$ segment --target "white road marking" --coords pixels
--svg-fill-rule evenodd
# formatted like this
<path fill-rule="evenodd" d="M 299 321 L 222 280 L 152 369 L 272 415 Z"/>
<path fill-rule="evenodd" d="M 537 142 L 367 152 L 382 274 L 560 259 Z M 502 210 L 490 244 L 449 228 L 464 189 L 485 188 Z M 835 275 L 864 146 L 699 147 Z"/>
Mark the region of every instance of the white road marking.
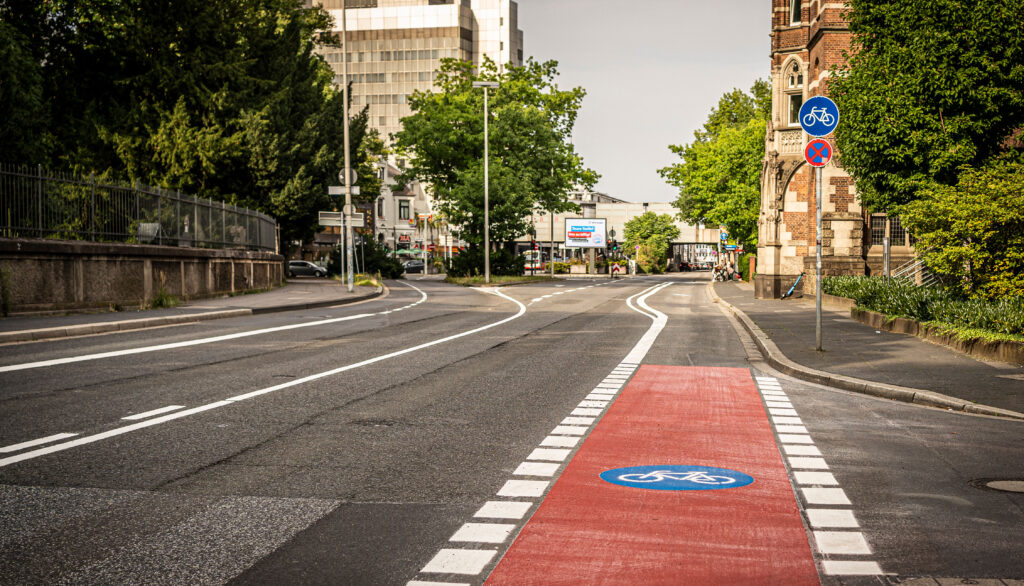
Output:
<path fill-rule="evenodd" d="M 585 397 L 586 400 L 605 401 L 609 401 L 615 398 L 615 394 L 592 393 Z"/>
<path fill-rule="evenodd" d="M 487 501 L 473 516 L 479 518 L 514 519 L 522 519 L 533 505 L 533 502 L 503 501 Z"/>
<path fill-rule="evenodd" d="M 788 460 L 791 468 L 796 469 L 825 470 L 829 469 L 829 467 L 823 458 L 817 457 L 789 457 Z"/>
<path fill-rule="evenodd" d="M 536 460 L 560 462 L 565 460 L 572 450 L 566 449 L 537 448 L 526 458 L 529 460 Z"/>
<path fill-rule="evenodd" d="M 33 440 L 11 445 L 0 447 L 0 453 L 5 453 L 17 451 L 27 448 L 45 444 L 64 439 L 77 436 L 77 433 L 61 433 Z"/>
<path fill-rule="evenodd" d="M 847 509 L 820 509 L 808 508 L 806 511 L 811 526 L 817 528 L 858 528 L 859 524 L 855 518 L 852 511 Z"/>
<path fill-rule="evenodd" d="M 802 445 L 782 444 L 783 451 L 786 455 L 805 456 L 820 456 L 822 455 L 819 449 L 813 445 Z"/>
<path fill-rule="evenodd" d="M 497 550 L 475 550 L 453 549 L 443 549 L 420 571 L 426 573 L 448 573 L 466 575 L 479 575 L 497 553 Z"/>
<path fill-rule="evenodd" d="M 562 420 L 561 425 L 584 425 L 588 426 L 592 424 L 596 419 L 592 417 L 567 417 Z"/>
<path fill-rule="evenodd" d="M 586 408 L 575 408 L 571 413 L 571 415 L 576 416 L 596 416 L 601 415 L 603 411 L 602 409 Z"/>
<path fill-rule="evenodd" d="M 775 428 L 778 433 L 791 433 L 804 434 L 808 433 L 807 429 L 802 425 L 776 425 Z"/>
<path fill-rule="evenodd" d="M 550 483 L 549 481 L 515 480 L 508 480 L 502 488 L 498 491 L 497 495 L 507 497 L 538 497 L 542 495 Z"/>
<path fill-rule="evenodd" d="M 794 409 L 784 408 L 769 408 L 769 413 L 772 415 L 787 416 L 791 416 L 795 417 L 799 415 L 797 413 Z"/>
<path fill-rule="evenodd" d="M 560 425 L 553 429 L 550 435 L 565 435 L 582 436 L 588 431 L 589 427 L 571 426 Z"/>
<path fill-rule="evenodd" d="M 193 340 L 136 348 L 56 359 L 11 365 L 0 367 L 0 372 L 10 372 L 87 361 L 118 357 L 207 344 L 296 329 L 326 325 L 381 315 L 407 308 L 411 308 L 424 302 L 427 297 L 426 293 L 412 285 L 405 284 L 421 293 L 420 300 L 402 308 L 383 312 L 364 314 L 268 328 Z"/>
<path fill-rule="evenodd" d="M 516 526 L 512 524 L 482 523 L 466 523 L 448 540 L 455 542 L 501 543 L 505 541 Z"/>
<path fill-rule="evenodd" d="M 854 561 L 832 560 L 822 560 L 822 567 L 826 575 L 882 575 L 883 573 L 878 563 L 871 561 Z"/>
<path fill-rule="evenodd" d="M 808 471 L 794 471 L 793 473 L 797 483 L 802 485 L 837 486 L 838 482 L 832 473 L 828 472 Z"/>
<path fill-rule="evenodd" d="M 822 553 L 827 554 L 850 555 L 870 555 L 872 552 L 865 539 L 862 533 L 849 531 L 813 531 L 818 550 Z"/>
<path fill-rule="evenodd" d="M 531 462 L 522 462 L 512 474 L 516 476 L 538 476 L 551 477 L 556 473 L 560 465 L 559 463 Z"/>
<path fill-rule="evenodd" d="M 541 441 L 540 445 L 544 447 L 567 448 L 575 447 L 578 444 L 580 437 L 564 436 L 548 436 L 543 440 Z"/>
<path fill-rule="evenodd" d="M 470 584 L 466 583 L 436 582 L 426 581 L 409 581 L 406 586 L 470 586 Z"/>
<path fill-rule="evenodd" d="M 132 415 L 120 418 L 123 420 L 139 420 L 148 418 L 157 415 L 184 408 L 186 406 L 176 405 L 171 405 L 165 407 L 142 413 Z"/>
<path fill-rule="evenodd" d="M 284 383 L 256 391 L 240 395 L 206 405 L 154 418 L 134 424 L 18 455 L 0 459 L 0 467 L 113 437 L 148 427 L 157 425 L 266 394 L 289 388 L 410 353 L 468 336 L 499 326 L 519 318 L 526 313 L 526 306 L 498 290 L 485 293 L 496 295 L 513 302 L 519 307 L 519 311 L 512 316 L 487 325 L 409 348 Z"/>
<path fill-rule="evenodd" d="M 807 503 L 818 505 L 851 505 L 851 503 L 846 495 L 844 490 L 840 488 L 800 488 Z"/>
<path fill-rule="evenodd" d="M 790 434 L 780 433 L 778 437 L 781 442 L 785 444 L 813 444 L 813 441 L 809 435 L 801 434 Z"/>
<path fill-rule="evenodd" d="M 577 406 L 586 408 L 588 407 L 603 408 L 608 405 L 608 401 L 594 400 L 582 400 Z"/>
<path fill-rule="evenodd" d="M 774 416 L 772 419 L 774 423 L 779 424 L 794 424 L 798 425 L 802 424 L 802 420 L 797 416 Z"/>

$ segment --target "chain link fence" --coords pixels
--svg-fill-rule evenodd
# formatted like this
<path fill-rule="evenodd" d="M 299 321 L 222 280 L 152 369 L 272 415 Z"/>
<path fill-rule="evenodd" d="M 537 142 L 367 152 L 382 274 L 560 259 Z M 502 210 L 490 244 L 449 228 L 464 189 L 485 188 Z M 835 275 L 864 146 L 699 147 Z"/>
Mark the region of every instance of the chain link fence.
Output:
<path fill-rule="evenodd" d="M 263 213 L 168 190 L 137 184 L 131 185 L 100 183 L 92 176 L 87 178 L 50 171 L 40 166 L 31 167 L 0 164 L 0 236 L 10 238 L 41 238 L 162 245 L 207 248 L 226 248 L 277 251 L 277 224 L 273 218 Z"/>

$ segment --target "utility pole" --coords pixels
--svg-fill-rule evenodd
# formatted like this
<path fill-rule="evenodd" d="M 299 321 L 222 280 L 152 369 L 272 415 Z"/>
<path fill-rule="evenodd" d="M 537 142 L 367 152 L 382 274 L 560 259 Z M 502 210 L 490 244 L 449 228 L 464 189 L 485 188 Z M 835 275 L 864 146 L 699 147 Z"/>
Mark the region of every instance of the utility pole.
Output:
<path fill-rule="evenodd" d="M 348 71 L 347 20 L 347 0 L 343 3 L 342 14 L 342 78 L 344 91 L 343 95 L 344 139 L 344 172 L 343 183 L 345 191 L 345 204 L 343 212 L 345 220 L 343 229 L 346 252 L 347 268 L 347 290 L 351 293 L 354 289 L 353 256 L 352 243 L 352 203 L 349 116 L 349 94 Z"/>

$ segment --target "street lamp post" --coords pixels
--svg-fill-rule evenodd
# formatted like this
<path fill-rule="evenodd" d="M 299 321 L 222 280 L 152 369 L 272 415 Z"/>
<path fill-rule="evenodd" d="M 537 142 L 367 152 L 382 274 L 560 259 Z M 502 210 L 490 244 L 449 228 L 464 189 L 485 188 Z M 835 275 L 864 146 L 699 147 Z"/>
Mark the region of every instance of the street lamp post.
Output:
<path fill-rule="evenodd" d="M 489 88 L 496 88 L 500 85 L 496 82 L 480 81 L 472 82 L 472 88 L 484 88 L 484 132 L 485 136 L 484 155 L 484 177 L 485 181 L 484 190 L 484 238 L 485 284 L 490 284 L 489 215 L 489 165 L 488 96 Z"/>

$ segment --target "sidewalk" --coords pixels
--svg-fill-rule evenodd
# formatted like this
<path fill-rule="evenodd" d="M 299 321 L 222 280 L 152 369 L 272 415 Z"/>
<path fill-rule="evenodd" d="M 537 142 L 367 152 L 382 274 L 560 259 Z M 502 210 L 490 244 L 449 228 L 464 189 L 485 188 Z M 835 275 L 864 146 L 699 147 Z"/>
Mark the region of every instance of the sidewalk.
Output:
<path fill-rule="evenodd" d="M 55 316 L 16 316 L 0 319 L 0 343 L 68 337 L 115 331 L 121 331 L 264 313 L 304 309 L 352 303 L 379 296 L 383 291 L 370 287 L 358 287 L 350 294 L 344 285 L 334 280 L 300 278 L 291 280 L 283 287 L 263 293 L 195 300 L 174 308 Z"/>
<path fill-rule="evenodd" d="M 1003 363 L 985 362 L 912 336 L 881 331 L 851 319 L 848 310 L 822 308 L 822 352 L 815 351 L 815 299 L 765 300 L 755 299 L 751 285 L 736 283 L 714 283 L 714 292 L 742 318 L 741 311 L 756 327 L 753 333 L 769 338 L 781 356 L 765 356 L 773 365 L 794 376 L 818 382 L 833 375 L 827 384 L 891 398 L 975 412 L 989 412 L 985 406 L 1024 414 L 1024 369 Z M 789 361 L 806 372 L 790 371 Z M 768 355 L 774 353 L 767 344 Z M 885 388 L 890 385 L 905 388 Z"/>

